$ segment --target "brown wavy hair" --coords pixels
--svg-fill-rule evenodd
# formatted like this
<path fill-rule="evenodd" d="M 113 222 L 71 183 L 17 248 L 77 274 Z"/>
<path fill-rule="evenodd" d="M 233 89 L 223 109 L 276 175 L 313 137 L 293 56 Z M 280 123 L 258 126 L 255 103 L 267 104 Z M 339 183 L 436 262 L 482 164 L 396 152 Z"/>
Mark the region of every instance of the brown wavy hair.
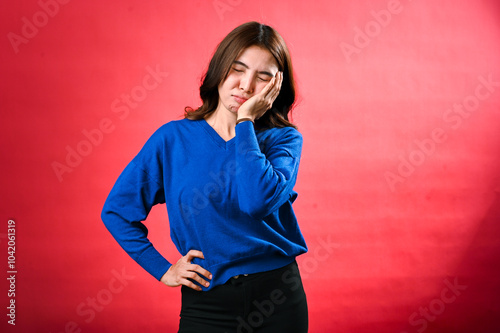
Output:
<path fill-rule="evenodd" d="M 248 22 L 237 27 L 226 36 L 217 47 L 206 72 L 202 77 L 200 89 L 200 96 L 203 102 L 201 106 L 195 110 L 188 106 L 185 110 L 185 118 L 196 120 L 203 119 L 216 110 L 219 102 L 218 87 L 226 78 L 234 62 L 242 51 L 252 46 L 257 46 L 268 50 L 274 57 L 278 65 L 279 71 L 283 71 L 283 80 L 280 92 L 271 109 L 255 122 L 255 126 L 259 129 L 279 127 L 296 127 L 288 118 L 295 102 L 295 84 L 290 54 L 286 43 L 276 30 L 269 26 L 256 22 Z"/>

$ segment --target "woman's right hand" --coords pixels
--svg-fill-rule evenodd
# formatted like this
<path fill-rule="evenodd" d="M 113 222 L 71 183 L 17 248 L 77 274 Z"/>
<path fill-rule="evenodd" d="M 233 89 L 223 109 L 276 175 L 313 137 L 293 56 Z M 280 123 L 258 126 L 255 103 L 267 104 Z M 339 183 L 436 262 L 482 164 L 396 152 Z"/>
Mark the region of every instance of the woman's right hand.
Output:
<path fill-rule="evenodd" d="M 209 280 L 212 280 L 212 274 L 200 266 L 192 263 L 193 258 L 199 258 L 204 259 L 203 252 L 195 250 L 190 250 L 186 255 L 182 257 L 174 264 L 168 270 L 162 277 L 160 281 L 170 287 L 176 287 L 180 285 L 184 285 L 195 290 L 200 291 L 203 289 L 189 280 L 191 279 L 204 286 L 207 287 L 211 284 L 200 276 L 202 276 Z"/>

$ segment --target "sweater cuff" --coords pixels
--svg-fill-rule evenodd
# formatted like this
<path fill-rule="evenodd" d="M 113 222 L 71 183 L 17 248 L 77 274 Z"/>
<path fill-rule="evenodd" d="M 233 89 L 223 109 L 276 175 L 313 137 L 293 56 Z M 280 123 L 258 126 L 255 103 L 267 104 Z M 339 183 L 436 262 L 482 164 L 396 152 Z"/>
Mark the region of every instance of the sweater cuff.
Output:
<path fill-rule="evenodd" d="M 252 128 L 252 130 L 254 126 L 254 122 L 249 119 L 251 118 L 242 118 L 242 121 L 236 124 L 237 127 L 242 127 L 237 125 L 241 125 L 239 124 L 243 125 L 244 123 L 244 125 Z"/>
<path fill-rule="evenodd" d="M 248 147 L 245 148 L 258 148 L 259 147 L 255 132 L 254 124 L 250 121 L 244 121 L 235 126 L 235 131 L 237 139 L 240 143 L 240 146 L 244 141 Z"/>
<path fill-rule="evenodd" d="M 162 277 L 168 270 L 172 264 L 167 261 L 154 247 L 150 247 L 138 258 L 137 262 L 141 266 L 154 277 L 159 281 Z"/>

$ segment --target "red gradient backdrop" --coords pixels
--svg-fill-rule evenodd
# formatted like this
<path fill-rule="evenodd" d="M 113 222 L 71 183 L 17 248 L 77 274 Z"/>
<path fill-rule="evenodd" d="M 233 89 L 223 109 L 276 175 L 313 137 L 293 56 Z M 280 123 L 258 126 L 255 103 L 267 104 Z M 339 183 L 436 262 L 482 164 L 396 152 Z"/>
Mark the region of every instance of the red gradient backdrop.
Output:
<path fill-rule="evenodd" d="M 184 106 L 199 106 L 198 89 L 200 78 L 217 43 L 233 28 L 246 21 L 257 20 L 274 26 L 285 38 L 292 52 L 300 96 L 294 118 L 304 136 L 303 157 L 296 190 L 300 193 L 294 206 L 310 251 L 299 258 L 310 309 L 310 332 L 498 332 L 500 328 L 500 148 L 500 6 L 496 0 L 468 1 L 381 0 L 373 1 L 245 1 L 233 0 L 197 1 L 84 1 L 28 0 L 2 3 L 0 26 L 2 187 L 0 242 L 2 277 L 0 285 L 1 332 L 175 332 L 178 322 L 181 290 L 164 287 L 133 262 L 113 240 L 99 219 L 103 202 L 120 172 L 159 125 L 182 116 Z M 172 262 L 179 256 L 169 239 L 165 207 L 155 207 L 146 223 L 156 247 Z M 8 295 L 8 220 L 16 224 L 16 267 L 15 297 Z M 16 326 L 7 324 L 10 300 L 15 299 Z"/>

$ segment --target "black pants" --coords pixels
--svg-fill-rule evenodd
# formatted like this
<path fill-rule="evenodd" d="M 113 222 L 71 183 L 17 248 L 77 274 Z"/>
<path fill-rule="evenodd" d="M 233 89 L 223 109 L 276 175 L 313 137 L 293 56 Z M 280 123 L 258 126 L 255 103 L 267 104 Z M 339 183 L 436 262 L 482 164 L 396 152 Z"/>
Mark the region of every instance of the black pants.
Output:
<path fill-rule="evenodd" d="M 278 333 L 282 332 L 291 333 L 306 333 L 308 329 L 308 315 L 307 302 L 296 261 L 282 268 L 266 272 L 232 278 L 223 285 L 217 286 L 206 292 L 198 291 L 182 286 L 182 303 L 179 333 Z"/>

